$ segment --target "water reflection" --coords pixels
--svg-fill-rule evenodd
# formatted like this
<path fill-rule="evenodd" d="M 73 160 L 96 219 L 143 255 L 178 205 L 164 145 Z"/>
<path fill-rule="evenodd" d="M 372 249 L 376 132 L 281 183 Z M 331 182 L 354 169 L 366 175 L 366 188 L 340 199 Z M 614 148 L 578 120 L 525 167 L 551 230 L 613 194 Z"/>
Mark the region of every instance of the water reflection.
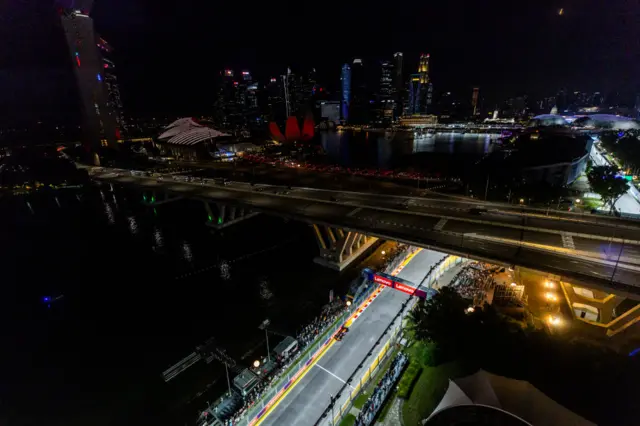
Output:
<path fill-rule="evenodd" d="M 153 249 L 156 250 L 160 249 L 164 247 L 164 238 L 162 232 L 159 228 L 154 228 L 153 239 L 154 237 L 154 242 Z"/>
<path fill-rule="evenodd" d="M 193 262 L 193 256 L 190 244 L 188 244 L 185 240 L 182 245 L 181 249 L 182 258 L 188 262 L 191 263 Z"/>
<path fill-rule="evenodd" d="M 470 154 L 481 156 L 491 151 L 492 147 L 491 141 L 499 135 L 485 134 L 466 134 L 447 132 L 426 135 L 418 135 L 408 132 L 391 131 L 383 132 L 335 132 L 323 131 L 318 134 L 318 140 L 328 158 L 334 163 L 347 167 L 374 167 L 387 168 L 392 167 L 400 158 L 420 153 Z"/>
<path fill-rule="evenodd" d="M 138 225 L 135 217 L 133 216 L 131 216 L 127 218 L 129 231 L 132 235 L 136 235 L 138 232 Z"/>
<path fill-rule="evenodd" d="M 103 204 L 106 216 L 107 216 L 109 224 L 112 225 L 115 223 L 115 217 L 112 209 L 110 205 L 105 201 Z"/>

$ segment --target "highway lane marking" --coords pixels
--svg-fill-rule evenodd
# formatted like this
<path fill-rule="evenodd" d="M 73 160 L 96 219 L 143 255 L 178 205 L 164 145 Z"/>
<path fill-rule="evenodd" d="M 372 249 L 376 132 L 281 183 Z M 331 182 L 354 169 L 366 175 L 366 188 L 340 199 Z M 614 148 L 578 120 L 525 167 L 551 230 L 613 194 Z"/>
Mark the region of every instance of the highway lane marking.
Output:
<path fill-rule="evenodd" d="M 436 224 L 433 229 L 439 231 L 444 227 L 448 220 L 449 219 L 443 218 L 436 223 Z"/>
<path fill-rule="evenodd" d="M 363 208 L 359 207 L 355 209 L 346 215 L 348 216 L 349 217 L 350 217 L 362 210 L 362 209 Z"/>
<path fill-rule="evenodd" d="M 345 383 L 347 382 L 332 372 L 327 369 L 316 363 L 314 366 L 319 368 L 321 369 L 332 376 L 340 381 L 344 384 L 346 384 L 353 389 L 354 389 L 352 385 Z"/>
<path fill-rule="evenodd" d="M 572 236 L 564 233 L 562 234 L 561 234 L 563 246 L 566 248 L 570 249 L 575 250 L 575 245 Z"/>

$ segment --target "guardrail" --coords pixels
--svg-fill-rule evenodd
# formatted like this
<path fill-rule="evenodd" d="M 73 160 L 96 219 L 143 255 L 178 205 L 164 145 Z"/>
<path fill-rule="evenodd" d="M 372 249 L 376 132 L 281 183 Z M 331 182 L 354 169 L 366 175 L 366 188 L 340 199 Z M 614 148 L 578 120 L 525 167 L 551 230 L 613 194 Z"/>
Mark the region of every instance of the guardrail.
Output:
<path fill-rule="evenodd" d="M 278 380 L 277 384 L 264 394 L 260 400 L 253 407 L 248 410 L 246 417 L 235 424 L 239 426 L 252 426 L 265 415 L 265 414 L 282 396 L 306 370 L 309 365 L 320 355 L 331 341 L 336 332 L 340 329 L 349 317 L 353 314 L 354 310 L 350 309 L 345 311 L 329 329 L 324 331 L 325 337 L 314 342 L 307 348 L 304 349 L 306 353 L 297 359 L 292 365 L 288 367 L 289 371 L 285 376 Z M 361 294 L 361 298 L 363 299 L 369 296 L 377 286 L 370 286 L 367 290 Z M 356 302 L 351 306 L 357 306 Z"/>
<path fill-rule="evenodd" d="M 382 363 L 393 353 L 392 347 L 402 335 L 404 312 L 406 306 L 412 296 L 409 296 L 409 300 L 405 303 L 371 349 L 370 354 L 386 335 L 391 330 L 391 335 L 377 356 L 371 363 L 358 383 L 353 389 L 346 400 L 335 415 L 332 414 L 332 424 L 337 425 L 345 414 L 349 412 L 353 403 L 360 393 L 372 379 L 381 367 Z M 458 256 L 451 255 L 447 255 L 431 267 L 430 271 L 426 275 L 422 282 L 430 285 L 445 272 L 454 266 L 459 264 L 465 259 Z M 351 383 L 355 375 L 370 355 L 368 353 L 359 366 L 352 374 L 337 394 L 336 398 L 338 398 L 344 390 L 349 382 Z M 332 409 L 331 403 L 315 424 L 316 426 L 320 425 L 328 413 Z M 397 318 L 401 319 L 397 325 L 396 322 Z"/>

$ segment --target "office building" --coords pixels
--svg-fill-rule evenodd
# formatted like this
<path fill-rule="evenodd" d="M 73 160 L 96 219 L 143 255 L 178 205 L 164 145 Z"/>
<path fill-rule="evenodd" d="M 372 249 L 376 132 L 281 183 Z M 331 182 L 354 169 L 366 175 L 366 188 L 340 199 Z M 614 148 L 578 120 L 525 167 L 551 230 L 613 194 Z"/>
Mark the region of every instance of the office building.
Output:
<path fill-rule="evenodd" d="M 89 15 L 92 7 L 92 0 L 77 0 L 73 2 L 59 2 L 59 15 L 62 27 L 64 31 L 80 101 L 81 115 L 82 139 L 87 148 L 94 153 L 102 146 L 115 147 L 120 133 L 118 126 L 118 113 L 113 107 L 115 101 L 110 101 L 110 95 L 105 78 L 105 65 L 113 62 L 106 62 L 99 47 L 100 40 L 95 31 L 93 21 Z"/>
<path fill-rule="evenodd" d="M 349 110 L 351 98 L 351 67 L 347 64 L 343 64 L 341 74 L 341 120 L 345 122 L 349 122 Z"/>
<path fill-rule="evenodd" d="M 117 78 L 117 71 L 116 66 L 111 57 L 113 50 L 112 46 L 103 38 L 99 38 L 97 44 L 101 51 L 103 59 L 104 74 L 102 77 L 106 86 L 108 97 L 108 105 L 111 111 L 113 111 L 117 125 L 116 130 L 116 137 L 120 139 L 124 138 L 127 128 L 123 110 L 123 106 Z"/>
<path fill-rule="evenodd" d="M 361 58 L 357 58 L 353 60 L 351 68 L 351 99 L 350 122 L 354 124 L 368 124 L 370 120 L 370 100 L 369 91 L 367 81 L 367 76 L 365 72 L 365 66 Z"/>
<path fill-rule="evenodd" d="M 418 73 L 411 75 L 409 81 L 409 105 L 407 111 L 408 115 L 417 115 L 430 113 L 433 95 L 433 87 L 429 75 L 429 54 L 422 54 L 420 57 L 418 69 Z"/>
<path fill-rule="evenodd" d="M 395 52 L 394 55 L 394 74 L 393 78 L 395 109 L 395 116 L 404 115 L 404 110 L 406 98 L 406 91 L 404 83 L 403 72 L 403 52 Z"/>
<path fill-rule="evenodd" d="M 473 112 L 473 116 L 477 115 L 479 113 L 478 108 L 479 88 L 475 87 L 477 88 L 473 88 L 472 98 L 471 100 L 471 104 Z"/>
<path fill-rule="evenodd" d="M 382 61 L 380 64 L 380 72 L 379 85 L 376 97 L 376 105 L 374 117 L 375 124 L 388 125 L 393 121 L 395 105 L 393 80 L 394 74 L 393 63 L 390 61 Z"/>

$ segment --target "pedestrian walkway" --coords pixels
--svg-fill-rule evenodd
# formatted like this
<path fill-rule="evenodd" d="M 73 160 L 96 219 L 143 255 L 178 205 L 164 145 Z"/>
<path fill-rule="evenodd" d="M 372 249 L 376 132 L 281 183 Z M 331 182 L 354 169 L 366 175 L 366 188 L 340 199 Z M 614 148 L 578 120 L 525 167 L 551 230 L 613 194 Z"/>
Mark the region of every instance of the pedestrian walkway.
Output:
<path fill-rule="evenodd" d="M 461 263 L 452 267 L 446 271 L 433 283 L 432 288 L 438 290 L 443 287 L 449 285 L 456 276 L 464 267 L 468 262 L 467 260 L 463 260 Z"/>

